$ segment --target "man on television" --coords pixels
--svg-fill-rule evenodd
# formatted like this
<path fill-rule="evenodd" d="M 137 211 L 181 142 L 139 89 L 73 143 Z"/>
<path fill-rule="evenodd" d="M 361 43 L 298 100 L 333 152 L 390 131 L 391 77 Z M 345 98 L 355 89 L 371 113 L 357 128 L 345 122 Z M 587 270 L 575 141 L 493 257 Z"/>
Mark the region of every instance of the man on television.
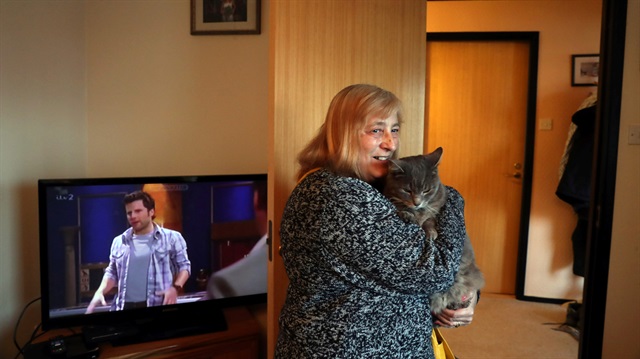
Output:
<path fill-rule="evenodd" d="M 93 313 L 97 306 L 107 306 L 105 295 L 114 287 L 119 287 L 113 301 L 110 310 L 122 310 L 172 304 L 176 304 L 178 294 L 189 277 L 191 270 L 191 263 L 188 258 L 186 242 L 179 232 L 161 227 L 154 222 L 155 214 L 155 200 L 145 191 L 136 191 L 125 196 L 124 201 L 128 221 L 131 226 L 123 233 L 113 239 L 108 264 L 101 283 L 86 310 L 86 314 Z"/>

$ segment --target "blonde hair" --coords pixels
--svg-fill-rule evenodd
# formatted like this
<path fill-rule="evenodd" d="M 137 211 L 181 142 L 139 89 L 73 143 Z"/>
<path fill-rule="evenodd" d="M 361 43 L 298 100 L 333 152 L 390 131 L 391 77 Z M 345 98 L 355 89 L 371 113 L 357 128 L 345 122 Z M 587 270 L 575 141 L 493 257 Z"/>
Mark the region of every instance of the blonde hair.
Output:
<path fill-rule="evenodd" d="M 363 178 L 357 165 L 360 148 L 359 135 L 371 117 L 387 118 L 395 114 L 399 122 L 402 123 L 402 105 L 399 99 L 392 93 L 377 86 L 365 84 L 355 84 L 345 88 L 335 95 L 328 109 L 324 124 L 320 128 L 316 135 L 298 155 L 298 160 L 300 167 L 297 174 L 297 179 L 301 178 L 309 171 L 315 168 L 324 168 L 336 174 L 350 177 Z M 397 156 L 395 150 L 393 157 Z"/>

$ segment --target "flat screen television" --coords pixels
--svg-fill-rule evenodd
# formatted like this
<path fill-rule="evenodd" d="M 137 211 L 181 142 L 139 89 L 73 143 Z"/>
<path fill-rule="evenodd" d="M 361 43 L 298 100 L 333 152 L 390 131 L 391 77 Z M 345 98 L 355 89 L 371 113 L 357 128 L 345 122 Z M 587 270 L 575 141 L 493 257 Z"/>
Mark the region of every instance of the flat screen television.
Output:
<path fill-rule="evenodd" d="M 110 341 L 115 344 L 149 340 L 226 329 L 222 307 L 266 303 L 267 259 L 266 174 L 239 174 L 232 175 L 108 178 L 42 179 L 38 183 L 42 316 L 42 329 L 82 327 L 88 342 Z M 134 247 L 130 242 L 117 251 L 111 248 L 115 239 L 122 238 L 131 226 L 125 209 L 124 196 L 137 191 L 145 191 L 155 200 L 154 223 L 159 227 L 176 231 L 183 236 L 190 265 L 190 276 L 178 292 L 177 303 L 124 309 L 115 308 L 114 299 L 120 292 L 118 286 L 105 295 L 106 305 L 99 305 L 88 315 L 87 308 L 110 262 Z M 136 278 L 151 281 L 154 263 L 171 256 L 172 249 L 163 249 L 149 244 L 144 265 L 135 267 L 146 272 Z"/>

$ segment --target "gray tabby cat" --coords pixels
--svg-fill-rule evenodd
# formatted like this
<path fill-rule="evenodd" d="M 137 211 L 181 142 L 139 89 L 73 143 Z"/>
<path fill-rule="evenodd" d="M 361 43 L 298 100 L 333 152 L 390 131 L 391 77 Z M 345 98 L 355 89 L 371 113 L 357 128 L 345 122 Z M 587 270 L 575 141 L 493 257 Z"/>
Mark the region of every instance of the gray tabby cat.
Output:
<path fill-rule="evenodd" d="M 425 230 L 430 240 L 435 240 L 438 235 L 436 229 L 436 217 L 447 200 L 447 188 L 441 183 L 438 173 L 438 167 L 443 151 L 441 146 L 429 154 L 406 157 L 391 161 L 383 192 L 397 208 L 399 216 L 406 222 L 418 224 Z M 454 284 L 446 292 L 433 294 L 430 298 L 433 313 L 438 313 L 446 308 L 453 309 L 464 308 L 470 304 L 469 294 L 481 289 L 485 283 L 483 275 L 476 264 L 473 249 L 469 237 L 466 236 L 459 270 L 455 277 Z"/>

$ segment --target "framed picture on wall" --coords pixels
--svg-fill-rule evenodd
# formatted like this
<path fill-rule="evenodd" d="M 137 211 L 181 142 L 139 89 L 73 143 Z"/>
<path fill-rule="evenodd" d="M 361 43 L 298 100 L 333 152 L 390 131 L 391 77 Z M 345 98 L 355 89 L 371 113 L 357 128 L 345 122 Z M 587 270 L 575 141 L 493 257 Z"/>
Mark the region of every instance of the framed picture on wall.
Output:
<path fill-rule="evenodd" d="M 572 86 L 597 86 L 598 82 L 599 66 L 599 54 L 578 54 L 576 55 L 572 55 Z"/>
<path fill-rule="evenodd" d="M 191 0 L 191 35 L 227 35 L 250 34 L 261 34 L 261 0 Z"/>

